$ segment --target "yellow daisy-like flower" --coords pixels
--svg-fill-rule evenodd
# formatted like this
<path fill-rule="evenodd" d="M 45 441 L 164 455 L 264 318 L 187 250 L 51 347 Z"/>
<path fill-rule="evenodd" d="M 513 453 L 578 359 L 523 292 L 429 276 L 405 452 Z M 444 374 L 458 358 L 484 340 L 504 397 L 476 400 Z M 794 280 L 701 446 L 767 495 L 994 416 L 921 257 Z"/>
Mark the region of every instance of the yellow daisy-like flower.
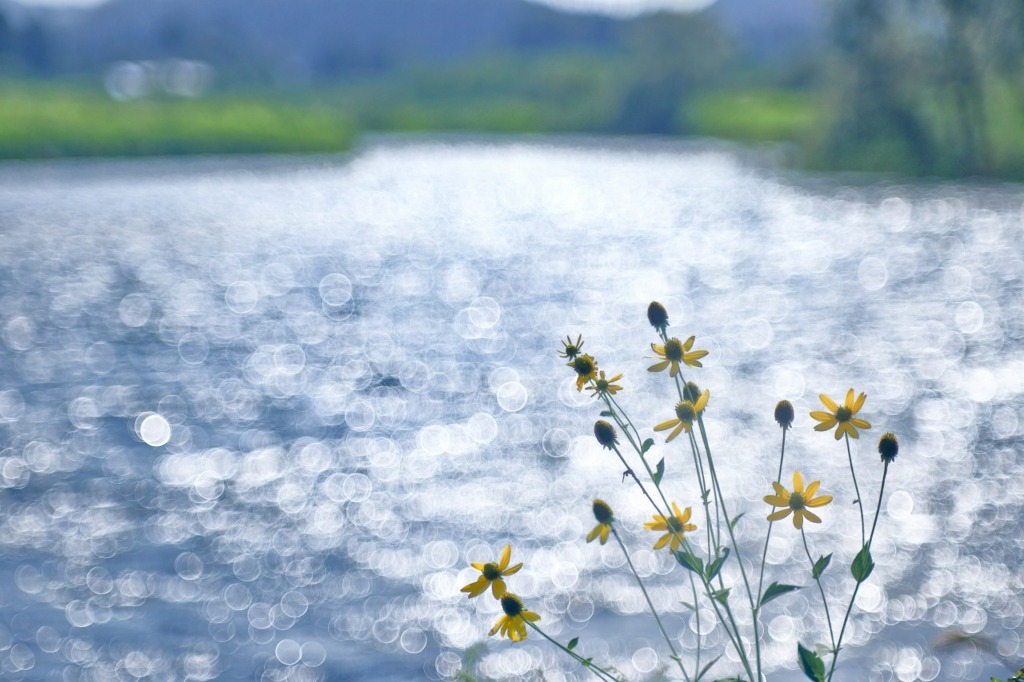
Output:
<path fill-rule="evenodd" d="M 597 379 L 589 386 L 587 386 L 587 391 L 593 391 L 595 397 L 605 394 L 615 395 L 618 391 L 622 390 L 622 387 L 614 383 L 622 378 L 622 373 L 618 374 L 609 379 L 606 379 L 605 372 L 601 370 Z"/>
<path fill-rule="evenodd" d="M 605 545 L 612 529 L 611 525 L 614 520 L 613 512 L 609 505 L 600 499 L 594 499 L 592 508 L 594 515 L 598 523 L 589 533 L 586 538 L 587 544 L 600 536 L 600 545 Z"/>
<path fill-rule="evenodd" d="M 526 610 L 522 601 L 518 596 L 507 592 L 499 599 L 504 613 L 489 632 L 490 637 L 499 632 L 502 637 L 507 637 L 515 642 L 521 641 L 527 638 L 526 622 L 538 622 L 542 618 L 536 613 Z"/>
<path fill-rule="evenodd" d="M 825 394 L 818 395 L 821 401 L 829 411 L 813 411 L 809 415 L 820 423 L 813 427 L 818 431 L 826 431 L 838 425 L 835 434 L 836 440 L 840 440 L 844 434 L 856 439 L 860 437 L 857 429 L 868 429 L 871 425 L 866 420 L 855 417 L 865 402 L 866 396 L 863 392 L 855 399 L 854 389 L 849 388 L 844 404 L 840 406 L 835 401 Z"/>
<path fill-rule="evenodd" d="M 575 359 L 581 352 L 584 342 L 581 335 L 578 335 L 577 341 L 573 342 L 571 336 L 567 336 L 566 340 L 561 342 L 564 347 L 562 351 L 560 351 L 558 355 L 571 361 Z"/>
<path fill-rule="evenodd" d="M 684 343 L 674 337 L 667 340 L 664 345 L 651 344 L 652 350 L 664 360 L 648 368 L 652 372 L 658 372 L 670 367 L 670 376 L 675 377 L 679 372 L 680 363 L 693 367 L 702 367 L 700 359 L 708 355 L 708 351 L 704 350 L 690 351 L 696 338 L 692 335 Z"/>
<path fill-rule="evenodd" d="M 690 432 L 693 424 L 697 417 L 704 409 L 709 401 L 710 392 L 706 388 L 695 403 L 688 400 L 681 401 L 675 406 L 676 419 L 671 419 L 654 426 L 654 431 L 662 431 L 674 428 L 665 441 L 670 442 L 683 431 Z"/>
<path fill-rule="evenodd" d="M 778 481 L 772 483 L 776 495 L 764 496 L 763 501 L 775 507 L 783 508 L 768 515 L 767 520 L 774 522 L 783 519 L 793 512 L 793 524 L 798 529 L 802 529 L 804 519 L 816 523 L 821 523 L 821 519 L 807 509 L 826 505 L 832 501 L 832 497 L 828 495 L 816 496 L 821 481 L 814 481 L 804 489 L 804 479 L 798 470 L 793 473 L 793 493 L 788 492 Z"/>
<path fill-rule="evenodd" d="M 513 575 L 522 568 L 523 563 L 519 563 L 513 566 L 508 566 L 511 553 L 511 545 L 507 544 L 498 563 L 471 563 L 472 567 L 481 571 L 481 576 L 474 582 L 463 587 L 460 591 L 468 593 L 470 598 L 478 596 L 487 590 L 490 585 L 493 596 L 500 599 L 506 592 L 506 586 L 503 577 Z"/>
<path fill-rule="evenodd" d="M 669 531 L 654 544 L 654 549 L 659 549 L 667 545 L 674 551 L 679 549 L 684 533 L 696 530 L 696 525 L 688 523 L 691 517 L 691 507 L 681 511 L 675 502 L 671 502 L 674 515 L 667 518 L 661 515 L 653 515 L 653 521 L 645 523 L 645 529 L 657 531 Z"/>
<path fill-rule="evenodd" d="M 577 390 L 581 392 L 585 383 L 595 380 L 597 376 L 597 363 L 595 359 L 588 354 L 580 354 L 567 364 L 574 369 L 577 374 Z"/>

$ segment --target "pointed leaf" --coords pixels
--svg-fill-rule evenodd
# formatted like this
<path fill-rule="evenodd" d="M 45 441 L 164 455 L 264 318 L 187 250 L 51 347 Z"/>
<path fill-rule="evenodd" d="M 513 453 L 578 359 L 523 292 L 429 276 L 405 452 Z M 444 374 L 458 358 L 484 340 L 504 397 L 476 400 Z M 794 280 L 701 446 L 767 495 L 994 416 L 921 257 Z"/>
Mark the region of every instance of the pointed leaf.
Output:
<path fill-rule="evenodd" d="M 648 438 L 642 443 L 641 450 L 642 454 L 646 453 L 656 443 L 652 438 Z"/>
<path fill-rule="evenodd" d="M 730 593 L 730 588 L 724 588 L 714 592 L 710 595 L 724 605 L 727 601 Z"/>
<path fill-rule="evenodd" d="M 874 565 L 868 545 L 864 545 L 854 559 L 851 565 L 851 572 L 853 576 L 858 583 L 862 582 L 868 578 L 873 570 Z"/>
<path fill-rule="evenodd" d="M 726 547 L 723 550 L 723 554 L 707 566 L 707 578 L 709 582 L 718 575 L 730 553 L 730 548 Z"/>
<path fill-rule="evenodd" d="M 802 588 L 798 586 L 773 582 L 765 590 L 761 598 L 759 606 L 761 606 L 787 593 Z"/>
<path fill-rule="evenodd" d="M 815 579 L 819 579 L 829 565 L 832 557 L 831 553 L 827 555 L 819 557 L 813 566 L 812 571 L 812 577 Z"/>
<path fill-rule="evenodd" d="M 682 601 L 678 602 L 686 608 L 692 611 L 696 612 L 696 607 L 692 604 L 688 602 Z"/>
<path fill-rule="evenodd" d="M 694 555 L 689 550 L 685 549 L 674 552 L 677 562 L 684 567 L 702 576 L 704 575 L 704 567 L 702 559 Z"/>
<path fill-rule="evenodd" d="M 730 528 L 734 530 L 737 523 L 745 514 L 745 512 L 742 512 L 733 518 L 729 524 Z"/>
<path fill-rule="evenodd" d="M 653 475 L 653 481 L 656 486 L 660 484 L 665 470 L 664 457 L 656 464 L 656 469 Z"/>
<path fill-rule="evenodd" d="M 575 637 L 569 641 L 566 648 L 571 651 L 575 648 L 578 643 L 579 639 L 578 637 Z"/>
<path fill-rule="evenodd" d="M 805 648 L 798 642 L 798 657 L 801 668 L 807 677 L 814 682 L 824 682 L 825 674 L 825 668 L 824 663 L 820 657 L 812 651 Z"/>
<path fill-rule="evenodd" d="M 613 412 L 606 410 L 600 412 L 600 416 L 605 417 L 612 417 L 614 416 Z"/>
<path fill-rule="evenodd" d="M 592 657 L 589 657 L 585 659 L 580 662 L 586 667 L 590 667 L 592 663 Z"/>
<path fill-rule="evenodd" d="M 706 664 L 699 672 L 695 678 L 693 682 L 698 682 L 721 657 L 721 655 L 719 655 Z"/>

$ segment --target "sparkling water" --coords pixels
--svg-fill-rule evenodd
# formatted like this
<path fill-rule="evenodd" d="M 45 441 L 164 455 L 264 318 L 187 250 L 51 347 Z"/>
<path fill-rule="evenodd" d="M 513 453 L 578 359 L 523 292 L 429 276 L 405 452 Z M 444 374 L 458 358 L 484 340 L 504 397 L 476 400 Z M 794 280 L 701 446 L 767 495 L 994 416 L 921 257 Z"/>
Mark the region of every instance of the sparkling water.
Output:
<path fill-rule="evenodd" d="M 659 299 L 670 312 L 670 333 L 711 352 L 687 377 L 712 391 L 705 416 L 720 475 L 746 561 L 760 556 L 781 436 L 771 414 L 779 398 L 793 401 L 798 418 L 788 438 L 784 485 L 796 467 L 835 498 L 807 534 L 814 554 L 835 553 L 824 582 L 835 614 L 846 606 L 860 527 L 843 443 L 811 429 L 820 392 L 841 400 L 849 386 L 869 396 L 860 416 L 873 423 L 853 448 L 861 490 L 873 511 L 882 470 L 875 444 L 885 430 L 898 433 L 902 451 L 890 470 L 873 552 L 877 566 L 858 596 L 836 680 L 953 680 L 1009 674 L 997 657 L 1019 662 L 1024 619 L 1020 539 L 1024 370 L 1024 190 L 1017 186 L 888 183 L 872 179 L 782 175 L 724 149 L 656 145 L 545 143 L 384 141 L 345 157 L 0 164 L 0 674 L 9 680 L 398 680 L 451 678 L 469 655 L 484 678 L 587 679 L 587 674 L 534 634 L 522 644 L 486 637 L 501 608 L 488 596 L 470 600 L 458 590 L 479 575 L 468 563 L 494 560 L 507 542 L 525 567 L 508 581 L 549 634 L 637 680 L 674 669 L 616 544 L 586 544 L 594 496 L 611 504 L 636 566 L 691 665 L 699 633 L 723 657 L 717 676 L 740 670 L 709 610 L 697 625 L 683 571 L 641 526 L 652 513 L 617 461 L 591 434 L 600 409 L 557 355 L 560 339 L 579 334 L 608 375 L 624 373 L 619 401 L 644 434 L 673 415 L 674 389 L 664 373 L 653 374 L 646 306 Z M 799 680 L 795 645 L 827 642 L 827 628 L 798 534 L 786 521 L 773 531 L 766 579 L 805 586 L 764 608 L 769 680 Z M 659 434 L 651 457 L 666 460 L 666 493 L 702 518 L 684 438 L 667 445 Z M 739 586 L 738 564 L 730 560 L 723 575 Z M 967 645 L 935 648 L 954 633 Z"/>

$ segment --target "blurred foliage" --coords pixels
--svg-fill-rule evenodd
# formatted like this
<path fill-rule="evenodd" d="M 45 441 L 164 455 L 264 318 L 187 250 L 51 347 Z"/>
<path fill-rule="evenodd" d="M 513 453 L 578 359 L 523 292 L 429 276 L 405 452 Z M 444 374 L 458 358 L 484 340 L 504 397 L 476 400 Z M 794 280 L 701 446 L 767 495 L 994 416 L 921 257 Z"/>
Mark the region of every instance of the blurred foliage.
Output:
<path fill-rule="evenodd" d="M 281 74 L 255 77 L 241 66 L 219 71 L 215 94 L 192 101 L 164 97 L 116 103 L 100 93 L 97 76 L 88 87 L 81 79 L 71 86 L 39 77 L 55 74 L 47 33 L 31 22 L 14 28 L 0 21 L 0 66 L 23 79 L 0 81 L 0 157 L 216 152 L 322 151 L 347 148 L 357 127 L 361 131 L 638 134 L 711 136 L 756 143 L 792 142 L 800 160 L 809 167 L 942 176 L 988 175 L 1024 180 L 1024 2 L 992 3 L 986 0 L 836 0 L 831 6 L 830 40 L 764 58 L 719 24 L 713 13 L 645 15 L 627 22 L 573 18 L 546 10 L 535 10 L 502 48 L 424 61 L 362 55 L 379 68 L 350 68 L 340 52 L 337 65 L 282 87 Z"/>
<path fill-rule="evenodd" d="M 37 157 L 167 155 L 202 153 L 305 152 L 345 150 L 350 147 L 355 137 L 355 127 L 350 119 L 319 106 L 299 106 L 274 100 L 226 96 L 195 100 L 158 98 L 127 102 L 117 102 L 92 89 L 67 84 L 0 81 L 0 158 L 32 158 Z"/>

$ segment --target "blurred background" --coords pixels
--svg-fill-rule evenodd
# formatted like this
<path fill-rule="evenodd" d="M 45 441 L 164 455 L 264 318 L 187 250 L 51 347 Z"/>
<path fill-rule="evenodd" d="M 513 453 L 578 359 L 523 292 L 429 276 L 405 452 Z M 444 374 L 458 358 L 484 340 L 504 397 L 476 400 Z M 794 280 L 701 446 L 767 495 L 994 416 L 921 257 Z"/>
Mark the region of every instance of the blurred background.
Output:
<path fill-rule="evenodd" d="M 346 149 L 361 134 L 384 132 L 590 133 L 615 135 L 708 136 L 754 143 L 784 143 L 785 159 L 812 168 L 883 171 L 914 175 L 1024 177 L 1024 8 L 1021 3 L 972 0 L 687 0 L 376 0 L 0 0 L 0 156 L 8 158 L 220 152 L 331 151 Z"/>

